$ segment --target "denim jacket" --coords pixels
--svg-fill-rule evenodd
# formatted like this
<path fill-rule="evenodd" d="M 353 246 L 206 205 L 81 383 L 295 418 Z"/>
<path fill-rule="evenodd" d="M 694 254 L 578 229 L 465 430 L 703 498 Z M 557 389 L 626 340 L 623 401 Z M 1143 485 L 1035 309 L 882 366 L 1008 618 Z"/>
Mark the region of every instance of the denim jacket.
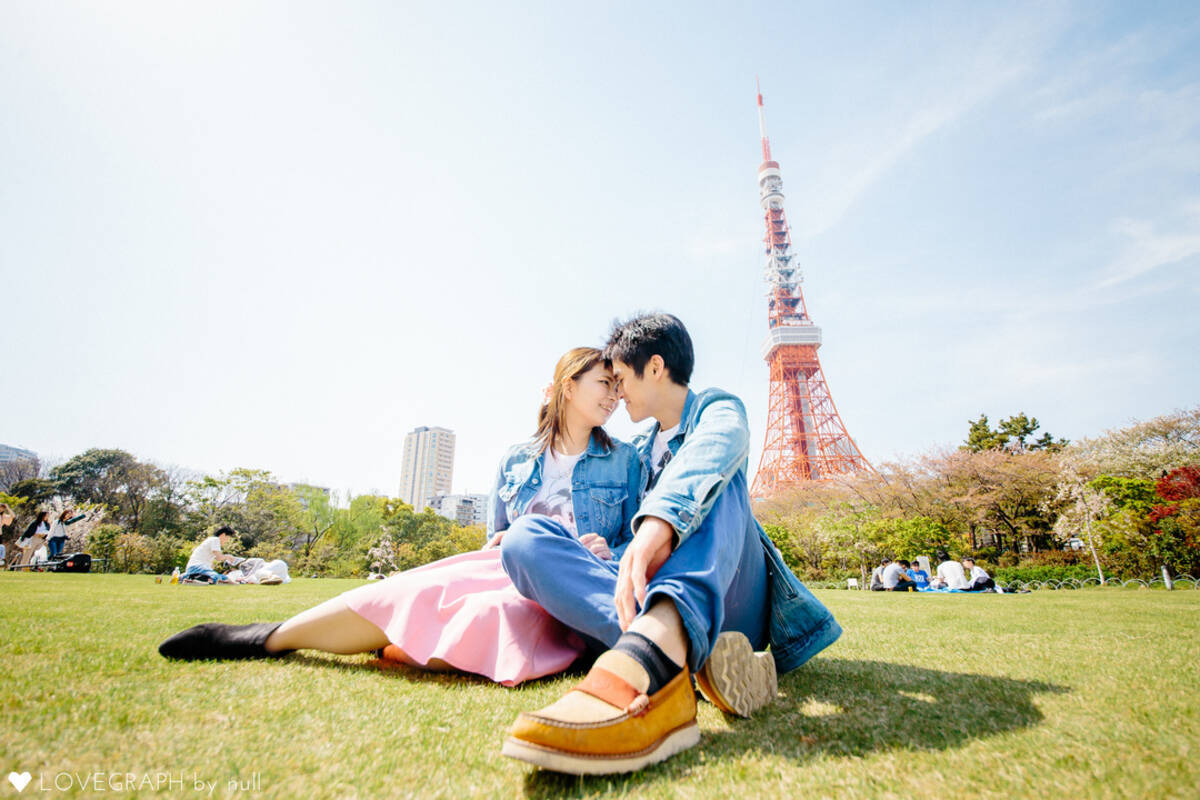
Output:
<path fill-rule="evenodd" d="M 572 475 L 572 502 L 578 534 L 597 533 L 606 540 L 615 558 L 619 559 L 632 537 L 631 522 L 644 489 L 645 473 L 638 452 L 629 444 L 613 440 L 614 448 L 606 451 L 593 435 L 586 450 L 574 467 Z M 525 513 L 541 486 L 543 454 L 533 440 L 512 446 L 500 462 L 494 487 L 489 497 L 487 533 L 489 539 L 496 533 L 507 529 L 513 520 Z"/>
<path fill-rule="evenodd" d="M 749 433 L 745 407 L 737 397 L 718 389 L 706 389 L 698 394 L 689 390 L 682 413 L 679 431 L 668 444 L 672 455 L 652 488 L 647 492 L 633 518 L 634 529 L 642 517 L 655 516 L 673 525 L 681 543 L 697 529 L 736 473 L 747 471 Z M 768 574 L 768 601 L 770 605 L 769 640 L 778 671 L 786 672 L 799 666 L 840 637 L 842 629 L 831 614 L 785 565 L 780 552 L 751 513 L 745 523 L 755 529 L 763 546 Z M 657 421 L 646 433 L 635 437 L 633 443 L 643 459 L 643 468 L 648 476 L 650 453 L 660 427 Z"/>

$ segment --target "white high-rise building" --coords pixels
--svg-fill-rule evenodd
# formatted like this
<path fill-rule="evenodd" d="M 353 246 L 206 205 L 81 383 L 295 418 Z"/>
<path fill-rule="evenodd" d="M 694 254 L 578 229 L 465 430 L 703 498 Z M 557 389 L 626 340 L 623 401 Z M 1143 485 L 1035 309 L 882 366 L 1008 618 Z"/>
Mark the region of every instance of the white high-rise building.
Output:
<path fill-rule="evenodd" d="M 438 494 L 432 499 L 431 504 L 436 512 L 442 516 L 455 521 L 462 525 L 477 525 L 486 526 L 486 518 L 488 495 L 470 493 L 466 494 Z"/>
<path fill-rule="evenodd" d="M 450 429 L 423 426 L 415 429 L 406 435 L 405 440 L 399 492 L 400 498 L 419 512 L 431 505 L 434 495 L 441 493 L 449 493 L 452 481 L 455 440 L 455 435 Z"/>

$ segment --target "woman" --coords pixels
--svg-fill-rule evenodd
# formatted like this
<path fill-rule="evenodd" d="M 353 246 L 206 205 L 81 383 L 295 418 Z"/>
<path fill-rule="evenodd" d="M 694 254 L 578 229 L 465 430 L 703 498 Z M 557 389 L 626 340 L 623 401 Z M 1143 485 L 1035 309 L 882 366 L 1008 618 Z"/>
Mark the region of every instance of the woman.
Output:
<path fill-rule="evenodd" d="M 482 550 L 450 557 L 344 593 L 285 622 L 240 626 L 212 624 L 197 626 L 168 639 L 158 648 L 164 656 L 184 659 L 269 657 L 304 648 L 346 654 L 384 649 L 384 656 L 429 669 L 451 668 L 476 673 L 506 685 L 562 671 L 584 650 L 584 643 L 533 602 L 518 594 L 502 568 L 498 546 L 509 524 L 519 516 L 538 513 L 553 517 L 573 531 L 598 559 L 618 558 L 632 537 L 629 527 L 643 490 L 644 471 L 634 448 L 610 439 L 602 427 L 617 406 L 615 383 L 610 367 L 596 348 L 575 348 L 564 355 L 556 366 L 553 383 L 547 388 L 533 439 L 510 448 L 501 462 L 489 503 L 488 540 Z"/>
<path fill-rule="evenodd" d="M 14 566 L 25 566 L 33 563 L 34 555 L 46 540 L 50 532 L 50 526 L 48 520 L 49 512 L 43 510 L 38 512 L 36 517 L 26 529 L 21 538 L 17 542 L 17 546 L 23 551 Z"/>
<path fill-rule="evenodd" d="M 74 510 L 68 508 L 63 510 L 59 517 L 54 523 L 50 530 L 48 542 L 48 558 L 52 560 L 58 558 L 62 553 L 68 538 L 66 527 L 84 518 L 83 514 L 74 517 Z"/>
<path fill-rule="evenodd" d="M 4 540 L 10 536 L 15 522 L 15 515 L 7 503 L 0 503 L 0 566 L 4 566 L 7 556 L 7 550 L 4 544 Z"/>

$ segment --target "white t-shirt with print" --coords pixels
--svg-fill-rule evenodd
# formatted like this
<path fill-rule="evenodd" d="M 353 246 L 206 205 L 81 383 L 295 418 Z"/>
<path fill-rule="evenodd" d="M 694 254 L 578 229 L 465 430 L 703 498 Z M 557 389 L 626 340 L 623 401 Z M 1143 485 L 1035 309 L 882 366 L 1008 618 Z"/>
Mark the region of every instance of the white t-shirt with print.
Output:
<path fill-rule="evenodd" d="M 214 536 L 206 539 L 193 550 L 187 564 L 187 568 L 197 565 L 208 569 L 212 569 L 215 555 L 221 553 L 219 537 Z"/>
<path fill-rule="evenodd" d="M 574 467 L 584 453 L 566 456 L 548 447 L 543 456 L 542 465 L 542 484 L 528 506 L 526 513 L 543 514 L 559 522 L 573 535 L 578 536 L 572 498 L 572 479 Z"/>
<path fill-rule="evenodd" d="M 664 457 L 669 450 L 669 442 L 679 432 L 680 424 L 676 424 L 673 428 L 660 430 L 653 441 L 650 464 L 651 468 L 651 482 L 655 480 L 665 465 Z"/>

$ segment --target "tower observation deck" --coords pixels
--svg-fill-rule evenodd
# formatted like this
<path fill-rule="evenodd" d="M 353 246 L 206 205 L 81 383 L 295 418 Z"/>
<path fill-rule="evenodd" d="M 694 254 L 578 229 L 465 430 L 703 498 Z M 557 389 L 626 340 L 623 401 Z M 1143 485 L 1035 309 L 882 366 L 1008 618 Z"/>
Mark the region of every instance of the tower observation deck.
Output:
<path fill-rule="evenodd" d="M 766 434 L 760 462 L 751 493 L 757 498 L 810 481 L 829 480 L 837 476 L 873 470 L 845 428 L 830 394 L 816 353 L 822 343 L 822 331 L 810 319 L 801 287 L 801 273 L 793 258 L 779 163 L 772 159 L 765 126 L 762 92 L 757 93 L 757 101 L 763 160 L 758 172 L 760 201 L 765 217 L 766 233 L 764 238 L 766 258 L 764 275 L 768 288 L 768 330 L 761 352 L 769 367 L 770 380 Z"/>

